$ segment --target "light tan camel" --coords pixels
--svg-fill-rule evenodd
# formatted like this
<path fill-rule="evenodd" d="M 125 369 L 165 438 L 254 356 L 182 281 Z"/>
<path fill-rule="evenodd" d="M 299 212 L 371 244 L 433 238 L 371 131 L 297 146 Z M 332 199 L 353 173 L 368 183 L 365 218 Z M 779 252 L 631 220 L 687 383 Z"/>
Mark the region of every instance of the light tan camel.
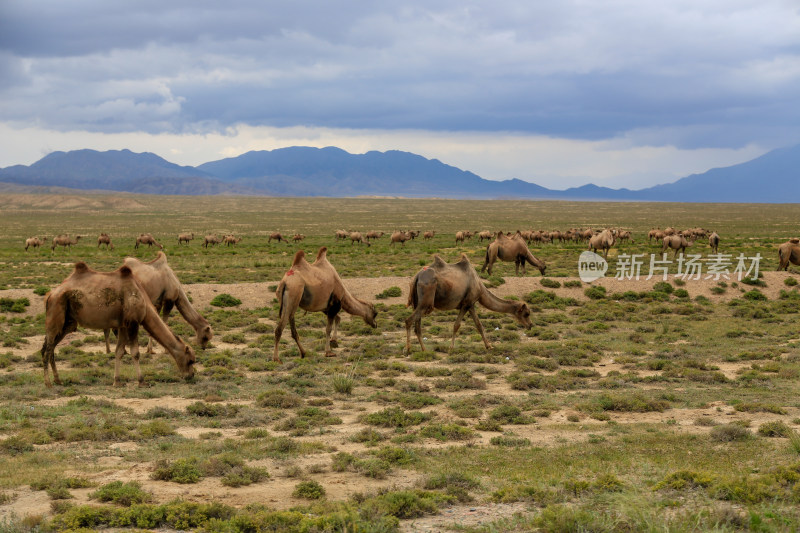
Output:
<path fill-rule="evenodd" d="M 321 311 L 328 317 L 325 335 L 325 356 L 334 356 L 330 346 L 337 346 L 336 337 L 339 320 L 339 311 L 343 310 L 352 315 L 362 317 L 367 324 L 375 329 L 377 312 L 372 304 L 360 300 L 352 296 L 344 286 L 338 274 L 327 258 L 327 247 L 321 247 L 318 252 L 315 262 L 310 265 L 305 259 L 305 253 L 301 250 L 296 253 L 291 267 L 286 273 L 279 284 L 276 293 L 280 308 L 278 321 L 275 327 L 275 346 L 273 360 L 280 362 L 279 351 L 279 343 L 282 332 L 288 322 L 292 337 L 295 341 L 302 358 L 306 353 L 301 345 L 295 324 L 295 313 L 299 307 L 308 312 Z"/>
<path fill-rule="evenodd" d="M 492 232 L 487 230 L 485 230 L 478 233 L 479 240 L 482 242 L 485 238 L 487 240 L 491 240 L 494 236 Z"/>
<path fill-rule="evenodd" d="M 242 239 L 241 237 L 237 237 L 233 235 L 226 235 L 223 239 L 223 243 L 227 246 L 235 245 L 239 243 Z"/>
<path fill-rule="evenodd" d="M 648 232 L 648 239 L 650 243 L 652 243 L 654 239 L 657 243 L 662 241 L 665 236 L 664 232 L 660 228 L 652 229 Z"/>
<path fill-rule="evenodd" d="M 668 249 L 674 249 L 674 257 L 677 257 L 678 253 L 683 254 L 686 248 L 693 245 L 693 241 L 688 241 L 684 236 L 677 234 L 673 234 L 664 237 L 662 244 L 662 253 L 667 252 Z"/>
<path fill-rule="evenodd" d="M 620 230 L 617 236 L 617 239 L 620 243 L 630 241 L 633 245 L 636 242 L 632 239 L 632 235 L 630 231 L 626 230 Z"/>
<path fill-rule="evenodd" d="M 613 231 L 606 229 L 596 235 L 590 236 L 588 249 L 596 253 L 598 250 L 602 250 L 604 258 L 607 258 L 608 251 L 615 243 L 615 237 Z"/>
<path fill-rule="evenodd" d="M 370 242 L 363 237 L 361 232 L 352 232 L 348 235 L 351 241 L 351 245 L 357 242 L 364 244 L 369 247 L 370 246 L 371 246 Z"/>
<path fill-rule="evenodd" d="M 425 231 L 423 235 L 423 239 L 425 240 L 429 240 L 434 238 L 435 234 L 435 230 L 431 230 L 429 231 Z"/>
<path fill-rule="evenodd" d="M 498 232 L 496 239 L 488 245 L 485 255 L 485 261 L 481 269 L 481 273 L 488 268 L 489 275 L 491 275 L 494 263 L 498 260 L 515 263 L 515 275 L 519 275 L 520 266 L 524 276 L 526 263 L 529 263 L 538 269 L 543 276 L 546 270 L 546 266 L 544 262 L 537 258 L 532 254 L 525 241 L 519 233 L 511 237 L 506 236 L 503 232 Z"/>
<path fill-rule="evenodd" d="M 465 314 L 470 313 L 487 349 L 491 349 L 478 316 L 475 304 L 478 303 L 490 310 L 512 315 L 520 324 L 527 328 L 532 327 L 529 308 L 525 303 L 500 299 L 489 291 L 485 286 L 467 257 L 464 253 L 456 264 L 448 264 L 437 254 L 430 266 L 423 267 L 416 275 L 410 285 L 408 305 L 415 310 L 406 320 L 407 341 L 406 346 L 406 354 L 411 352 L 411 330 L 412 324 L 422 350 L 425 351 L 422 335 L 421 318 L 429 314 L 434 310 L 453 310 L 458 309 L 459 313 L 454 324 L 450 350 L 454 349 L 456 335 Z"/>
<path fill-rule="evenodd" d="M 305 239 L 305 235 L 297 233 L 293 236 L 292 240 L 294 243 L 299 242 Z"/>
<path fill-rule="evenodd" d="M 196 333 L 196 342 L 203 348 L 207 347 L 213 336 L 213 331 L 207 320 L 194 309 L 184 291 L 180 282 L 174 272 L 168 264 L 166 256 L 163 252 L 159 251 L 155 259 L 149 262 L 144 262 L 136 258 L 126 257 L 123 264 L 131 270 L 145 291 L 150 301 L 161 315 L 162 319 L 166 323 L 174 306 L 187 322 L 192 326 Z M 111 352 L 108 340 L 109 330 L 104 330 L 106 351 Z M 147 348 L 147 353 L 153 353 L 153 343 L 151 338 Z"/>
<path fill-rule="evenodd" d="M 109 235 L 106 233 L 101 233 L 98 237 L 98 249 L 102 244 L 106 244 L 106 249 L 114 250 L 114 246 Z"/>
<path fill-rule="evenodd" d="M 56 246 L 61 246 L 66 247 L 71 251 L 71 245 L 77 244 L 79 240 L 84 236 L 78 235 L 73 239 L 68 236 L 70 235 L 60 235 L 53 238 L 52 246 L 51 251 L 55 250 Z"/>
<path fill-rule="evenodd" d="M 155 240 L 155 239 L 152 235 L 148 233 L 143 233 L 145 234 L 141 234 L 136 238 L 135 249 L 139 248 L 140 244 L 142 245 L 146 244 L 148 247 L 152 247 L 153 245 L 157 246 L 161 250 L 163 250 L 163 246 Z"/>
<path fill-rule="evenodd" d="M 463 231 L 457 231 L 455 235 L 455 240 L 456 244 L 460 242 L 463 243 L 465 240 L 465 236 Z"/>
<path fill-rule="evenodd" d="M 778 271 L 785 270 L 783 271 L 788 271 L 789 263 L 800 266 L 800 239 L 793 238 L 785 243 L 781 244 L 778 250 L 779 258 L 779 262 Z"/>
<path fill-rule="evenodd" d="M 348 232 L 343 230 L 337 230 L 335 233 L 337 241 L 338 240 L 346 240 L 348 237 Z"/>
<path fill-rule="evenodd" d="M 381 232 L 375 231 L 374 230 L 366 233 L 365 238 L 368 241 L 375 239 L 380 239 L 385 233 L 386 232 L 380 231 Z"/>
<path fill-rule="evenodd" d="M 29 247 L 38 248 L 44 244 L 42 240 L 37 237 L 31 237 L 27 239 L 26 238 L 25 246 L 25 250 L 27 251 Z"/>
<path fill-rule="evenodd" d="M 183 233 L 178 235 L 178 239 L 179 245 L 185 242 L 187 245 L 190 241 L 194 239 L 194 234 L 193 232 L 191 233 Z"/>
<path fill-rule="evenodd" d="M 709 237 L 709 246 L 711 247 L 712 253 L 717 254 L 718 252 L 718 248 L 720 240 L 720 238 L 717 232 L 712 232 L 710 236 Z"/>
<path fill-rule="evenodd" d="M 221 240 L 217 235 L 213 234 L 209 234 L 211 235 L 206 235 L 204 238 L 204 242 L 202 246 L 207 249 L 209 245 L 213 246 L 221 243 Z"/>
<path fill-rule="evenodd" d="M 61 384 L 56 368 L 54 352 L 55 348 L 67 334 L 75 331 L 78 326 L 99 330 L 116 329 L 118 333 L 115 365 L 114 386 L 121 385 L 119 378 L 121 359 L 128 344 L 135 364 L 139 385 L 144 384 L 139 362 L 138 330 L 140 325 L 172 355 L 182 376 L 189 380 L 194 374 L 195 355 L 192 349 L 173 333 L 159 317 L 155 308 L 150 302 L 144 289 L 128 267 L 124 265 L 114 272 L 98 272 L 91 269 L 83 262 L 79 262 L 67 279 L 49 293 L 46 300 L 46 333 L 41 351 L 44 369 L 44 380 L 47 387 L 51 387 L 47 365 L 52 369 L 55 384 Z"/>
<path fill-rule="evenodd" d="M 279 242 L 284 242 L 288 244 L 289 241 L 285 238 L 284 238 L 280 232 L 275 232 L 271 233 L 268 239 L 268 243 L 271 243 L 273 240 L 277 240 Z"/>
<path fill-rule="evenodd" d="M 392 245 L 398 241 L 403 247 L 405 242 L 411 239 L 411 238 L 408 232 L 400 231 L 396 231 L 391 234 L 390 240 L 390 245 Z"/>

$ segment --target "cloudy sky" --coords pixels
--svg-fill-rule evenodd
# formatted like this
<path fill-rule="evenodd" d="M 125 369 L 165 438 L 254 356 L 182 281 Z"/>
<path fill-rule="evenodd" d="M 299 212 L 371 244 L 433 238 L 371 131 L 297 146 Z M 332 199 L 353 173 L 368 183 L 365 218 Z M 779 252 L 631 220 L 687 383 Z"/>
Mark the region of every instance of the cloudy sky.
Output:
<path fill-rule="evenodd" d="M 557 189 L 587 183 L 638 188 L 749 160 L 776 147 L 800 144 L 800 2 L 796 0 L 545 0 L 530 2 L 519 0 L 290 1 L 252 0 L 0 0 L 0 167 L 33 163 L 53 150 L 122 149 L 153 152 L 176 164 L 195 165 L 255 150 L 269 150 L 292 145 L 337 146 L 354 153 L 399 149 L 434 158 L 490 179 L 519 178 Z"/>

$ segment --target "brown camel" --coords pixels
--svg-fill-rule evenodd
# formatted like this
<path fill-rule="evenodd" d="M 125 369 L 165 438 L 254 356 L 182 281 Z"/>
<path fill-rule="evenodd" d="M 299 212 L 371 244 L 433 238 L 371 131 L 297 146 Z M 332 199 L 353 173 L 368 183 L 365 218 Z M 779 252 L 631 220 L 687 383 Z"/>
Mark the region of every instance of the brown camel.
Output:
<path fill-rule="evenodd" d="M 279 343 L 282 332 L 288 322 L 292 337 L 295 341 L 302 357 L 306 354 L 300 342 L 294 319 L 298 307 L 308 312 L 321 311 L 328 317 L 325 335 L 325 356 L 334 356 L 330 346 L 336 346 L 336 335 L 340 318 L 337 313 L 342 309 L 352 315 L 362 317 L 367 324 L 375 329 L 377 312 L 372 304 L 360 300 L 352 296 L 344 286 L 336 270 L 327 259 L 327 247 L 321 247 L 318 252 L 315 262 L 310 265 L 305 259 L 305 253 L 301 250 L 296 253 L 291 267 L 286 273 L 279 284 L 276 293 L 280 308 L 278 321 L 275 327 L 275 346 L 273 360 L 279 362 Z M 331 328 L 334 334 L 331 339 Z"/>
<path fill-rule="evenodd" d="M 335 233 L 337 241 L 338 240 L 346 240 L 348 237 L 348 232 L 343 230 L 337 230 Z"/>
<path fill-rule="evenodd" d="M 435 234 L 435 230 L 430 230 L 432 231 L 425 231 L 423 235 L 423 239 L 425 240 L 429 240 L 434 238 Z"/>
<path fill-rule="evenodd" d="M 223 243 L 227 246 L 235 245 L 241 241 L 242 239 L 241 237 L 237 237 L 233 235 L 226 235 L 223 239 Z"/>
<path fill-rule="evenodd" d="M 47 365 L 52 369 L 55 384 L 61 384 L 56 368 L 54 352 L 55 348 L 67 334 L 76 331 L 78 326 L 98 330 L 116 329 L 118 333 L 114 380 L 114 386 L 120 385 L 119 375 L 121 359 L 128 344 L 135 364 L 139 385 L 144 384 L 139 362 L 138 330 L 140 325 L 172 354 L 182 376 L 189 380 L 194 374 L 195 355 L 192 349 L 173 333 L 159 317 L 155 308 L 150 302 L 144 289 L 129 267 L 124 265 L 114 272 L 98 272 L 91 269 L 83 262 L 78 262 L 68 278 L 48 294 L 46 301 L 46 334 L 41 351 L 44 369 L 44 380 L 47 387 L 51 387 Z"/>
<path fill-rule="evenodd" d="M 545 274 L 546 266 L 544 262 L 537 258 L 532 254 L 525 241 L 519 234 L 509 237 L 502 232 L 498 232 L 496 239 L 488 245 L 485 255 L 485 262 L 481 269 L 481 273 L 488 268 L 489 275 L 491 275 L 494 263 L 498 260 L 515 263 L 515 275 L 519 275 L 520 266 L 524 275 L 527 262 L 539 269 L 541 275 Z"/>
<path fill-rule="evenodd" d="M 413 240 L 418 236 L 420 235 L 420 231 L 418 230 L 411 230 L 413 231 L 408 231 L 407 233 L 410 239 Z"/>
<path fill-rule="evenodd" d="M 633 245 L 636 242 L 632 239 L 632 235 L 630 231 L 626 230 L 620 230 L 618 234 L 617 239 L 620 243 L 630 241 Z"/>
<path fill-rule="evenodd" d="M 284 238 L 280 232 L 275 232 L 271 233 L 268 239 L 268 243 L 272 243 L 272 240 L 276 240 L 279 242 L 284 242 L 288 244 L 289 241 L 285 238 Z"/>
<path fill-rule="evenodd" d="M 297 233 L 293 236 L 292 240 L 294 243 L 299 242 L 305 239 L 305 235 Z"/>
<path fill-rule="evenodd" d="M 464 242 L 466 237 L 465 236 L 463 231 L 457 231 L 455 235 L 455 242 L 457 243 L 461 242 L 462 243 Z"/>
<path fill-rule="evenodd" d="M 489 230 L 485 230 L 478 233 L 479 240 L 482 242 L 484 239 L 488 240 L 492 240 L 493 236 L 492 232 L 488 231 Z"/>
<path fill-rule="evenodd" d="M 140 244 L 144 245 L 145 243 L 148 247 L 157 246 L 161 250 L 163 250 L 163 246 L 157 242 L 153 236 L 148 233 L 144 233 L 146 234 L 141 234 L 136 238 L 135 249 L 139 248 Z"/>
<path fill-rule="evenodd" d="M 357 242 L 364 244 L 366 244 L 368 247 L 371 246 L 370 242 L 363 237 L 361 233 L 362 232 L 352 232 L 348 235 L 351 241 L 351 245 Z"/>
<path fill-rule="evenodd" d="M 56 246 L 61 246 L 66 247 L 71 251 L 71 245 L 77 244 L 79 240 L 84 236 L 78 235 L 73 239 L 68 236 L 70 235 L 60 235 L 55 237 L 54 238 L 52 244 L 51 251 L 55 250 Z"/>
<path fill-rule="evenodd" d="M 778 271 L 785 270 L 783 271 L 788 271 L 789 264 L 800 265 L 800 239 L 794 238 L 785 243 L 781 244 L 778 250 L 779 258 L 779 262 Z"/>
<path fill-rule="evenodd" d="M 615 244 L 615 237 L 613 231 L 606 229 L 595 235 L 593 235 L 589 240 L 588 249 L 596 253 L 599 250 L 603 250 L 603 255 L 606 259 L 609 249 Z"/>
<path fill-rule="evenodd" d="M 27 251 L 29 247 L 38 248 L 44 244 L 42 240 L 37 237 L 31 237 L 27 239 L 26 238 L 25 246 L 25 250 Z"/>
<path fill-rule="evenodd" d="M 465 314 L 470 313 L 487 349 L 491 349 L 478 316 L 475 304 L 479 303 L 483 306 L 493 311 L 510 314 L 522 325 L 527 328 L 532 327 L 529 308 L 525 303 L 500 299 L 487 289 L 464 253 L 456 264 L 448 264 L 438 255 L 434 255 L 433 263 L 417 273 L 410 285 L 408 305 L 415 310 L 406 320 L 407 341 L 406 346 L 406 354 L 411 352 L 411 330 L 412 324 L 422 350 L 425 351 L 422 335 L 421 318 L 431 313 L 434 309 L 443 310 L 453 310 L 458 309 L 459 313 L 454 324 L 450 350 L 454 349 L 456 335 Z"/>
<path fill-rule="evenodd" d="M 106 249 L 114 250 L 114 246 L 109 235 L 106 233 L 101 233 L 98 237 L 98 249 L 102 244 L 106 244 Z"/>
<path fill-rule="evenodd" d="M 211 235 L 206 235 L 204 238 L 204 242 L 202 246 L 207 249 L 209 245 L 213 246 L 221 243 L 222 242 L 220 238 L 216 235 L 214 234 L 209 234 Z"/>
<path fill-rule="evenodd" d="M 194 239 L 194 234 L 193 232 L 191 233 L 183 233 L 178 235 L 178 239 L 179 245 L 183 243 L 184 242 L 188 244 L 190 241 Z"/>
<path fill-rule="evenodd" d="M 383 231 L 377 232 L 379 231 L 370 231 L 366 233 L 365 238 L 368 241 L 375 239 L 379 239 L 385 234 Z"/>
<path fill-rule="evenodd" d="M 130 257 L 125 258 L 124 265 L 130 268 L 145 291 L 150 301 L 161 315 L 165 324 L 174 306 L 187 322 L 192 326 L 196 333 L 196 342 L 205 349 L 213 337 L 213 331 L 207 320 L 194 309 L 185 293 L 179 280 L 168 264 L 166 256 L 163 252 L 159 251 L 155 259 L 149 262 L 144 262 L 136 258 Z M 104 331 L 107 352 L 111 352 L 108 340 L 108 330 Z M 153 343 L 151 338 L 147 348 L 147 353 L 153 353 Z"/>
<path fill-rule="evenodd" d="M 718 248 L 720 240 L 720 238 L 717 232 L 712 232 L 710 236 L 709 237 L 709 245 L 712 249 L 712 253 L 717 254 L 718 252 Z"/>
<path fill-rule="evenodd" d="M 683 254 L 686 248 L 692 246 L 693 242 L 687 240 L 684 236 L 677 234 L 673 234 L 664 237 L 662 245 L 662 253 L 666 252 L 670 248 L 674 250 L 674 257 L 677 257 L 678 253 Z"/>
<path fill-rule="evenodd" d="M 408 232 L 400 231 L 396 231 L 391 234 L 390 240 L 390 245 L 392 245 L 398 241 L 403 247 L 405 242 L 411 239 L 411 238 Z"/>

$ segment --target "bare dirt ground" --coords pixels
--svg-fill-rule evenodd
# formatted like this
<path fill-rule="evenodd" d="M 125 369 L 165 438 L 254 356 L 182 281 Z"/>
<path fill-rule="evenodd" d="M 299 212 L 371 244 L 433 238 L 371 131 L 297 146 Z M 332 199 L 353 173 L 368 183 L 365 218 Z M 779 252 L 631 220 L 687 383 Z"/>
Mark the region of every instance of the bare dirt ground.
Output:
<path fill-rule="evenodd" d="M 255 466 L 265 466 L 272 476 L 269 483 L 237 488 L 224 487 L 218 478 L 207 478 L 192 486 L 150 481 L 151 464 L 125 464 L 125 471 L 120 471 L 124 453 L 136 450 L 136 442 L 119 442 L 108 445 L 108 455 L 102 458 L 100 472 L 86 476 L 99 484 L 121 479 L 138 481 L 161 502 L 180 497 L 195 501 L 217 501 L 239 507 L 256 502 L 283 509 L 304 503 L 285 496 L 298 481 L 287 473 L 296 468 L 316 470 L 315 479 L 325 487 L 330 499 L 346 499 L 357 493 L 368 493 L 388 486 L 396 488 L 413 487 L 420 477 L 417 472 L 397 470 L 389 481 L 370 479 L 354 473 L 329 471 L 329 458 L 310 455 L 288 461 L 264 460 Z M 665 412 L 643 413 L 617 413 L 614 418 L 619 424 L 670 423 L 676 430 L 693 433 L 708 432 L 711 427 L 696 425 L 697 418 L 706 417 L 720 423 L 746 419 L 756 426 L 782 417 L 768 413 L 740 413 L 720 401 L 700 409 L 669 409 Z M 451 507 L 438 515 L 404 522 L 401 530 L 408 532 L 444 531 L 449 524 L 475 525 L 526 512 L 524 503 L 462 505 Z M 605 423 L 584 416 L 574 425 L 575 411 L 555 411 L 542 422 L 515 427 L 514 431 L 520 437 L 528 438 L 533 446 L 549 446 L 585 440 L 595 425 L 599 432 Z M 278 282 L 231 284 L 191 284 L 184 287 L 198 309 L 205 308 L 216 295 L 226 293 L 239 298 L 243 308 L 253 309 L 270 305 L 275 293 L 271 290 Z M 410 278 L 406 277 L 348 278 L 344 283 L 356 297 L 375 302 L 375 295 L 392 286 L 401 287 L 402 296 L 378 301 L 391 305 L 407 303 Z M 12 495 L 11 502 L 0 506 L 0 520 L 10 515 L 48 514 L 51 502 L 44 492 L 21 487 L 7 492 Z M 588 300 L 584 292 L 586 287 L 550 289 L 541 286 L 540 277 L 507 277 L 504 284 L 491 290 L 499 296 L 522 296 L 537 289 L 552 290 L 560 296 Z M 357 419 L 363 411 L 356 412 L 346 405 L 331 407 L 332 414 L 342 418 L 343 424 L 335 427 L 324 439 L 339 451 L 354 452 L 361 446 L 348 441 L 348 437 L 360 429 Z M 179 411 L 197 400 L 177 397 L 154 398 L 115 398 L 109 399 L 139 415 L 158 405 L 167 405 Z M 730 288 L 721 296 L 711 292 L 718 279 L 687 280 L 684 287 L 692 298 L 702 295 L 715 303 L 740 296 L 743 290 Z M 623 280 L 604 278 L 593 283 L 607 288 L 608 293 L 649 290 L 661 277 L 648 280 Z M 0 290 L 0 297 L 28 297 L 31 303 L 26 315 L 44 313 L 44 297 L 34 295 L 30 289 Z M 230 428 L 214 430 L 180 426 L 176 432 L 190 438 L 198 438 L 203 433 L 216 430 L 225 438 L 242 439 L 243 430 Z M 771 299 L 778 298 L 786 273 L 765 272 L 766 287 L 758 288 Z M 504 380 L 488 380 L 486 393 L 511 397 L 524 394 L 512 390 Z M 594 367 L 603 376 L 614 370 L 621 371 L 623 367 L 607 356 Z M 41 346 L 42 336 L 29 337 L 30 345 L 10 350 L 19 355 L 28 356 Z M 720 364 L 720 371 L 732 379 L 749 362 Z M 73 490 L 75 504 L 90 503 L 88 496 L 92 489 Z M 476 445 L 488 445 L 493 433 L 479 432 Z M 71 398 L 57 398 L 35 402 L 41 405 L 55 405 Z M 371 403 L 361 403 L 369 412 L 383 407 Z M 442 406 L 434 406 L 432 410 L 441 409 L 441 418 L 451 417 Z M 800 417 L 800 409 L 790 409 L 789 416 Z M 26 367 L 38 367 L 37 363 L 26 363 Z M 554 278 L 563 283 L 569 278 Z M 319 440 L 317 436 L 301 439 Z"/>

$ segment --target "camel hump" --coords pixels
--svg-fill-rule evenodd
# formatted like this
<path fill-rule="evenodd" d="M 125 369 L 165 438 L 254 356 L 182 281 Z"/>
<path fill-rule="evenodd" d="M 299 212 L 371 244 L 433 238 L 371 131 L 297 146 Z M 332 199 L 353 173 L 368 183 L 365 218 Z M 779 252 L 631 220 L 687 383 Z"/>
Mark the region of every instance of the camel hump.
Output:
<path fill-rule="evenodd" d="M 800 239 L 797 238 L 793 238 L 788 241 L 794 244 L 800 244 Z"/>
<path fill-rule="evenodd" d="M 293 267 L 297 266 L 303 261 L 305 257 L 305 253 L 303 250 L 299 250 L 295 255 L 292 264 Z"/>
<path fill-rule="evenodd" d="M 437 254 L 435 254 L 434 257 L 432 267 L 436 269 L 440 269 L 446 267 L 446 262 Z"/>
<path fill-rule="evenodd" d="M 318 261 L 322 259 L 325 259 L 327 254 L 327 247 L 324 246 L 319 249 L 316 257 L 316 261 Z"/>
<path fill-rule="evenodd" d="M 124 278 L 130 277 L 133 275 L 132 271 L 129 266 L 125 265 L 123 265 L 119 270 L 121 277 Z"/>
<path fill-rule="evenodd" d="M 469 259 L 466 254 L 462 253 L 460 259 L 455 265 L 463 270 L 467 270 L 471 267 L 471 263 Z"/>
<path fill-rule="evenodd" d="M 89 267 L 88 266 L 84 261 L 80 261 L 76 263 L 75 262 L 74 269 L 76 273 L 86 273 L 90 271 Z"/>

